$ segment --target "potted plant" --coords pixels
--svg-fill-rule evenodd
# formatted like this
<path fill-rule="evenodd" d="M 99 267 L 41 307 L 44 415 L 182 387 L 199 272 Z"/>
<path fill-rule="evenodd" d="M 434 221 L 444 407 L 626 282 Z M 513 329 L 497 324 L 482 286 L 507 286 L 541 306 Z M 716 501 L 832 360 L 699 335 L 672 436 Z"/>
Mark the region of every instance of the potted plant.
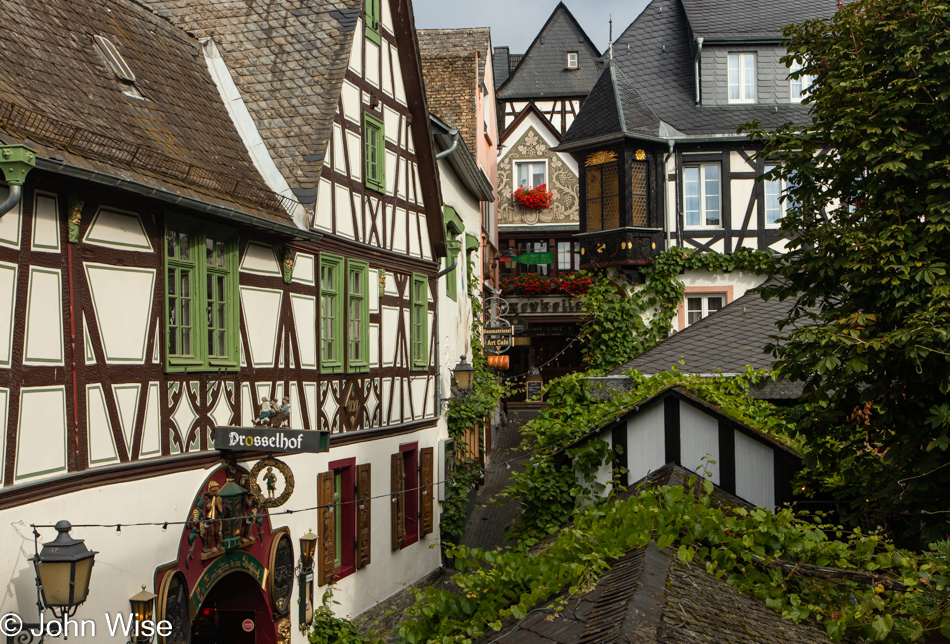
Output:
<path fill-rule="evenodd" d="M 552 196 L 551 192 L 547 190 L 546 184 L 542 184 L 534 188 L 530 189 L 522 186 L 513 192 L 513 199 L 515 203 L 529 209 L 540 210 L 546 209 L 550 207 L 552 202 Z"/>

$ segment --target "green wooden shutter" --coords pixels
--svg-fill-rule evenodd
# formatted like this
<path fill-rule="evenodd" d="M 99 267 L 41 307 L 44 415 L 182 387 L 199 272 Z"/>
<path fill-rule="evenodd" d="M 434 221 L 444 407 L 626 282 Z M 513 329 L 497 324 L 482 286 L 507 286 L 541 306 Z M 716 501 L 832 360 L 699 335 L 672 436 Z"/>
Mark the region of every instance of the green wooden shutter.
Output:
<path fill-rule="evenodd" d="M 385 178 L 385 139 L 383 122 L 367 112 L 364 116 L 363 129 L 364 153 L 364 185 L 369 188 L 384 193 L 386 189 Z"/>
<path fill-rule="evenodd" d="M 381 8 L 380 3 L 383 0 L 366 0 L 365 5 L 365 22 L 366 20 L 365 34 L 367 38 L 378 45 L 381 44 L 380 29 L 380 12 Z"/>

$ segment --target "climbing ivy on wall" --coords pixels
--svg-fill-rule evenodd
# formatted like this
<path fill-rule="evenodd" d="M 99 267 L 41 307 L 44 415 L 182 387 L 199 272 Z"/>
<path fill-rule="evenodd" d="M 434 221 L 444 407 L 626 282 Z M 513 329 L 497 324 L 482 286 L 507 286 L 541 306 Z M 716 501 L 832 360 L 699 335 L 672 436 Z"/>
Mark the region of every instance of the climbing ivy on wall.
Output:
<path fill-rule="evenodd" d="M 684 298 L 685 286 L 678 276 L 689 270 L 703 270 L 711 272 L 728 272 L 740 270 L 758 274 L 772 274 L 773 255 L 766 251 L 743 248 L 729 254 L 703 253 L 681 247 L 674 247 L 658 255 L 653 265 L 642 269 L 646 282 L 641 285 L 611 282 L 602 274 L 586 293 L 579 296 L 587 316 L 580 335 L 587 345 L 588 363 L 591 369 L 607 371 L 618 366 L 642 353 L 669 336 L 678 307 Z"/>

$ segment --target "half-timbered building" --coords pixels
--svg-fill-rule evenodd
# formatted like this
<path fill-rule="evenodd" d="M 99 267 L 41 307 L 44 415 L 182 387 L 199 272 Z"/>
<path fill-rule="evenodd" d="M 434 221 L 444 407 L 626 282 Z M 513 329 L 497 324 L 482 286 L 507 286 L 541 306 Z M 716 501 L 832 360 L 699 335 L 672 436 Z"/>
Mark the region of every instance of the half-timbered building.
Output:
<path fill-rule="evenodd" d="M 762 2 L 738 3 L 723 0 L 652 0 L 613 45 L 609 62 L 556 151 L 573 154 L 580 168 L 580 239 L 583 267 L 635 269 L 651 263 L 654 256 L 668 247 L 681 246 L 702 252 L 731 253 L 742 247 L 783 253 L 786 241 L 778 225 L 784 209 L 782 182 L 757 179 L 770 168 L 768 161 L 755 155 L 759 148 L 737 129 L 743 124 L 758 121 L 765 127 L 809 123 L 808 107 L 801 102 L 808 92 L 809 78 L 789 79 L 790 69 L 779 60 L 785 54 L 783 25 L 832 15 L 836 8 L 832 0 L 800 0 L 779 4 Z M 687 293 L 675 325 L 680 329 L 723 307 L 763 280 L 761 276 L 737 271 L 729 274 L 689 271 L 683 277 Z"/>
<path fill-rule="evenodd" d="M 0 168 L 18 155 L 33 163 L 16 204 L 0 217 L 0 530 L 4 536 L 0 572 L 7 584 L 1 608 L 37 622 L 33 523 L 41 543 L 56 536 L 50 525 L 67 518 L 97 556 L 88 600 L 78 613 L 104 630 L 103 614 L 129 610 L 129 599 L 143 587 L 157 595 L 157 617 L 175 625 L 163 642 L 301 642 L 315 602 L 331 583 L 342 614 L 357 614 L 439 567 L 437 488 L 442 469 L 436 457 L 446 433 L 439 406 L 464 337 L 453 338 L 453 364 L 441 365 L 440 323 L 457 324 L 470 314 L 445 294 L 439 262 L 446 256 L 446 224 L 410 0 L 320 0 L 247 4 L 206 0 L 52 0 L 41 3 L 12 0 L 1 5 L 0 144 L 26 144 L 0 155 Z M 225 465 L 215 448 L 216 427 L 234 428 L 232 446 L 254 422 L 269 415 L 300 445 L 306 432 L 328 432 L 328 453 L 281 453 L 273 463 L 259 450 L 238 454 Z M 297 541 L 312 529 L 317 538 L 314 570 L 308 571 Z"/>
<path fill-rule="evenodd" d="M 501 144 L 498 165 L 499 250 L 503 253 L 500 264 L 503 295 L 508 305 L 508 319 L 516 319 L 518 330 L 515 347 L 510 351 L 512 376 L 536 371 L 547 380 L 577 370 L 583 364 L 579 345 L 569 343 L 579 333 L 581 316 L 578 303 L 551 281 L 580 269 L 580 256 L 573 237 L 579 230 L 579 167 L 572 155 L 555 151 L 601 72 L 600 54 L 565 4 L 560 2 L 524 54 L 512 55 L 506 46 L 493 49 Z M 551 197 L 548 207 L 532 208 L 517 203 L 514 193 L 520 188 L 529 190 L 545 186 Z M 527 281 L 543 282 L 543 288 L 525 288 Z M 524 400 L 524 392 L 514 394 L 513 401 Z"/>

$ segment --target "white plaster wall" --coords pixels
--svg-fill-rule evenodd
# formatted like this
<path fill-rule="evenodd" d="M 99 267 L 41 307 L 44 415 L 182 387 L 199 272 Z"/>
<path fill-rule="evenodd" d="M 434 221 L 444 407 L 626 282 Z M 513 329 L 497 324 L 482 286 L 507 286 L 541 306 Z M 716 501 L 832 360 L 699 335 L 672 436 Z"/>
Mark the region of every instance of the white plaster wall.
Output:
<path fill-rule="evenodd" d="M 730 273 L 695 270 L 691 270 L 678 277 L 686 287 L 709 287 L 714 291 L 714 287 L 732 287 L 732 301 L 739 298 L 749 290 L 759 285 L 765 280 L 765 276 L 745 271 L 734 271 Z"/>
<path fill-rule="evenodd" d="M 128 599 L 139 591 L 144 583 L 151 592 L 156 568 L 176 560 L 183 526 L 131 527 L 134 522 L 186 521 L 193 498 L 212 469 L 196 468 L 192 471 L 144 480 L 92 488 L 0 512 L 0 540 L 5 546 L 0 553 L 0 613 L 17 612 L 28 621 L 36 621 L 34 570 L 29 559 L 35 551 L 29 523 L 52 524 L 64 518 L 75 524 L 123 524 L 121 532 L 108 528 L 74 528 L 72 536 L 84 539 L 88 548 L 99 551 L 93 571 L 88 601 L 79 610 L 75 618 L 95 620 L 98 628 L 96 638 L 74 638 L 80 641 L 103 641 L 108 638 L 103 614 L 129 610 Z M 275 511 L 316 506 L 317 474 L 326 470 L 330 461 L 354 457 L 358 464 L 371 463 L 373 504 L 371 564 L 338 582 L 333 599 L 341 603 L 333 609 L 340 615 L 355 616 L 440 566 L 440 550 L 429 546 L 438 543 L 439 503 L 434 508 L 435 533 L 400 551 L 391 551 L 390 518 L 390 455 L 397 452 L 400 444 L 418 442 L 419 448 L 432 447 L 438 452 L 438 441 L 446 436 L 443 425 L 438 428 L 334 449 L 324 454 L 296 455 L 282 458 L 295 473 L 296 488 L 288 504 Z M 272 528 L 289 527 L 296 554 L 299 558 L 297 539 L 318 524 L 315 510 L 272 517 Z M 297 585 L 291 598 L 292 642 L 302 644 L 307 641 L 296 627 Z M 55 537 L 53 528 L 40 529 L 41 544 Z M 326 587 L 316 587 L 314 593 L 318 602 Z M 240 463 L 249 469 L 254 462 Z"/>

